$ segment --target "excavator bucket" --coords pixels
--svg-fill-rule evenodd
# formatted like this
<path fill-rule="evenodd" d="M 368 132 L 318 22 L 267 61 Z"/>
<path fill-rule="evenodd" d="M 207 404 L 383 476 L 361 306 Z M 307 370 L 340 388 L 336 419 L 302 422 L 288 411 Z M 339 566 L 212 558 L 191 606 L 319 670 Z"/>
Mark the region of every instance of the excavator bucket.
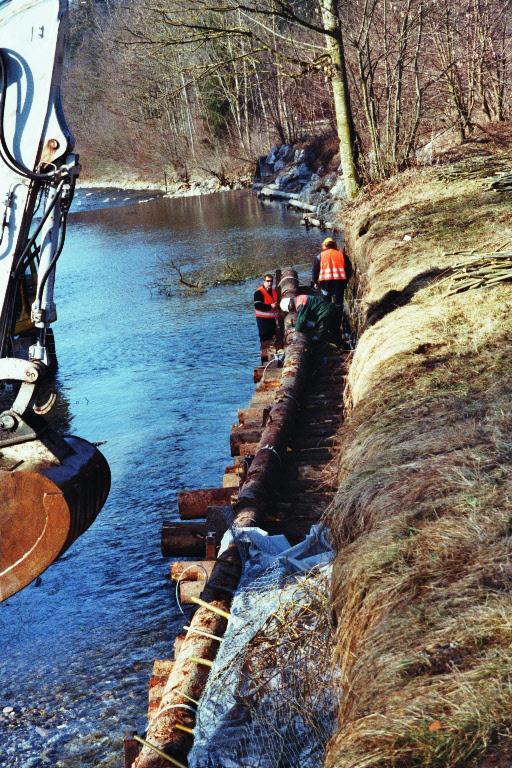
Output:
<path fill-rule="evenodd" d="M 92 523 L 106 500 L 110 487 L 110 470 L 105 458 L 93 445 L 77 437 L 62 438 L 48 430 L 41 438 L 2 448 L 0 456 L 0 603 L 30 583 L 64 552 Z"/>

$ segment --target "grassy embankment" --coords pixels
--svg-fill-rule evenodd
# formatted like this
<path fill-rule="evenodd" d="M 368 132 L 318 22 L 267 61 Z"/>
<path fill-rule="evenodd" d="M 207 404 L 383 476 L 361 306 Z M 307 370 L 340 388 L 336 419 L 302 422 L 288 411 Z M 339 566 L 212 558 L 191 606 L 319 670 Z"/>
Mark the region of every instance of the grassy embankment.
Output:
<path fill-rule="evenodd" d="M 474 260 L 467 251 L 512 251 L 512 193 L 488 191 L 492 164 L 512 168 L 512 142 L 490 149 L 494 159 L 467 159 L 447 166 L 406 172 L 347 208 L 344 223 L 347 243 L 360 275 L 357 316 L 361 332 L 349 373 L 347 419 L 340 434 L 339 491 L 328 515 L 337 543 L 333 592 L 337 623 L 337 653 L 345 688 L 338 730 L 329 746 L 326 765 L 331 768 L 442 766 L 509 766 L 512 762 L 512 560 L 512 428 L 511 405 L 512 339 L 511 282 L 450 294 L 450 283 L 433 277 L 439 269 L 446 276 L 453 265 Z"/>

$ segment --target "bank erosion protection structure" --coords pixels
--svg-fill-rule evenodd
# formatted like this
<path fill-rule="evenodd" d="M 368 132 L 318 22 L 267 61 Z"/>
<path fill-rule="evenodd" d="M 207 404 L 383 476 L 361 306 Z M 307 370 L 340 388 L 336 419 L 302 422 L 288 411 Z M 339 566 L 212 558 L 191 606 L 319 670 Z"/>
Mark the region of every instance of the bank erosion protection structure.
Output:
<path fill-rule="evenodd" d="M 245 702 L 240 688 L 252 663 L 259 684 L 274 677 L 273 665 L 279 666 L 279 660 L 266 652 L 258 663 L 258 651 L 248 650 L 264 624 L 268 631 L 285 602 L 285 592 L 293 596 L 285 610 L 295 610 L 294 618 L 276 619 L 283 623 L 282 638 L 290 630 L 297 635 L 299 624 L 305 621 L 311 638 L 316 617 L 322 633 L 329 632 L 329 616 L 315 617 L 312 607 L 322 590 L 304 588 L 310 572 L 321 572 L 331 557 L 321 526 L 315 526 L 335 491 L 334 473 L 330 471 L 334 437 L 342 419 L 342 387 L 348 354 L 331 345 L 311 342 L 306 335 L 294 331 L 294 315 L 285 317 L 285 355 L 255 369 L 256 390 L 248 407 L 240 411 L 229 438 L 233 462 L 225 470 L 222 487 L 179 493 L 178 508 L 181 522 L 163 524 L 162 549 L 165 556 L 193 556 L 197 560 L 171 562 L 170 577 L 176 582 L 180 603 L 197 608 L 175 643 L 174 659 L 155 660 L 149 690 L 148 725 L 146 737 L 128 733 L 125 740 L 125 766 L 137 768 L 219 764 L 212 755 L 223 753 L 227 761 L 246 758 L 252 747 L 260 752 L 288 749 L 300 759 L 301 741 L 313 740 L 308 749 L 311 755 L 321 756 L 335 712 L 334 704 L 317 703 L 316 713 L 310 714 L 311 701 L 305 701 L 299 731 L 290 738 L 290 723 L 297 718 L 301 695 L 308 698 L 312 692 L 290 691 L 289 713 L 272 711 L 273 699 L 282 708 L 287 693 L 267 685 L 258 692 L 258 700 L 265 703 L 267 713 L 263 719 L 250 703 L 255 692 L 251 690 Z M 279 284 L 282 297 L 296 295 L 299 288 L 297 275 L 292 269 L 284 274 Z M 251 551 L 256 552 L 257 574 L 244 598 L 247 612 L 231 613 L 255 563 Z M 244 725 L 229 724 L 234 699 L 244 711 Z M 301 595 L 309 594 L 301 604 L 290 564 L 299 564 Z M 318 657 L 322 648 L 314 648 L 311 659 L 317 678 L 323 665 Z M 239 667 L 233 693 L 226 696 L 233 672 L 235 656 Z M 225 719 L 220 733 L 211 731 L 212 721 Z M 297 663 L 297 671 L 303 686 L 306 679 Z M 227 696 L 230 703 L 220 707 L 219 700 Z M 205 704 L 205 714 L 198 716 L 199 704 Z M 280 717 L 287 721 L 278 735 Z M 227 646 L 239 642 L 236 654 Z M 241 640 L 252 621 L 255 627 Z M 259 625 L 253 614 L 264 615 Z M 273 578 L 280 568 L 285 576 Z M 273 579 L 272 594 L 266 589 Z M 222 654 L 228 662 L 218 664 Z M 277 735 L 278 748 L 270 735 Z M 324 593 L 323 608 L 329 603 Z M 275 722 L 266 726 L 265 717 Z M 275 638 L 270 642 L 276 654 Z"/>

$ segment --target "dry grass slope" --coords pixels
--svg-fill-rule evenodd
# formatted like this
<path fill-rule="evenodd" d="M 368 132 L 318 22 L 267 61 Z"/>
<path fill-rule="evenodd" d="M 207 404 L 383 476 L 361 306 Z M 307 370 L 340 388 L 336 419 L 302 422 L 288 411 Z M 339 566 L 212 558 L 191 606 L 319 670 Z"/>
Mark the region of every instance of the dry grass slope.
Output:
<path fill-rule="evenodd" d="M 471 168 L 471 160 L 463 159 L 447 173 L 434 168 L 409 172 L 350 207 L 345 221 L 347 241 L 360 273 L 360 289 L 356 306 L 361 334 L 349 375 L 347 420 L 340 435 L 340 488 L 327 517 L 336 541 L 334 600 L 337 622 L 337 657 L 341 666 L 344 692 L 338 730 L 329 745 L 326 764 L 330 768 L 509 766 L 512 729 L 512 425 L 511 402 L 512 340 L 512 281 L 450 295 L 449 283 L 440 279 L 468 256 L 460 251 L 502 251 L 512 240 L 512 193 L 489 191 L 487 163 L 475 161 L 476 173 L 457 173 L 457 168 Z"/>

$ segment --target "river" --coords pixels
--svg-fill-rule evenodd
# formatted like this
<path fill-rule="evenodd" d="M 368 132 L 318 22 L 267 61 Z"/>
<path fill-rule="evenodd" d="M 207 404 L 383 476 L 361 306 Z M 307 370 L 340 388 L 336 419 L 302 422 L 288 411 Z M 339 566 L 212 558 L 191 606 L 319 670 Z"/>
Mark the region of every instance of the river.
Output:
<path fill-rule="evenodd" d="M 147 689 L 153 659 L 171 657 L 173 639 L 184 623 L 166 576 L 168 566 L 158 550 L 162 520 L 176 518 L 176 494 L 182 488 L 217 486 L 229 461 L 229 432 L 238 408 L 247 403 L 253 391 L 252 368 L 259 363 L 257 333 L 250 306 L 257 281 L 216 287 L 198 295 L 184 295 L 178 288 L 165 296 L 151 286 L 164 275 L 162 261 L 172 259 L 184 269 L 248 257 L 269 260 L 276 265 L 309 263 L 321 239 L 318 232 L 302 230 L 297 217 L 276 204 L 263 204 L 247 191 L 177 199 L 153 198 L 149 195 L 80 190 L 69 218 L 66 245 L 58 267 L 56 296 L 59 318 L 55 331 L 59 364 L 57 386 L 62 400 L 56 414 L 67 431 L 100 442 L 112 469 L 112 493 L 95 523 L 41 579 L 0 606 L 0 765 L 4 768 L 109 768 L 122 766 L 122 737 L 126 728 L 144 731 Z"/>

